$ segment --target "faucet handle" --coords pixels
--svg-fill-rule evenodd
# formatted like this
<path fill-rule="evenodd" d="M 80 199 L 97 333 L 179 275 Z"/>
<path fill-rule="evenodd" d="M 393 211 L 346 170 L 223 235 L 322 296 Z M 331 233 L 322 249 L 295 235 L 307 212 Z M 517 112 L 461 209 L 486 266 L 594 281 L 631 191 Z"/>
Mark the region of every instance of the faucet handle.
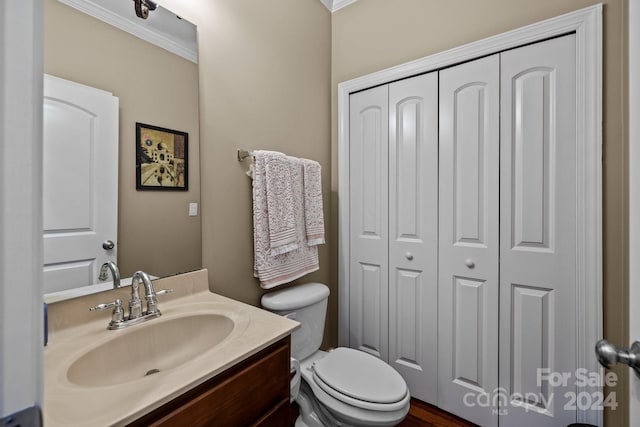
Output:
<path fill-rule="evenodd" d="M 156 292 L 156 296 L 165 295 L 174 292 L 174 290 L 172 289 L 164 289 Z"/>
<path fill-rule="evenodd" d="M 97 305 L 89 309 L 90 311 L 103 310 L 113 307 L 114 308 L 112 314 L 112 319 L 109 325 L 110 327 L 114 325 L 121 324 L 124 320 L 124 311 L 122 306 L 122 302 L 120 299 L 116 299 L 116 300 L 110 303 L 106 303 Z"/>
<path fill-rule="evenodd" d="M 103 310 L 107 309 L 108 308 L 114 307 L 117 309 L 118 307 L 122 308 L 122 301 L 119 299 L 117 299 L 113 302 L 100 304 L 93 307 L 89 308 L 90 311 Z"/>

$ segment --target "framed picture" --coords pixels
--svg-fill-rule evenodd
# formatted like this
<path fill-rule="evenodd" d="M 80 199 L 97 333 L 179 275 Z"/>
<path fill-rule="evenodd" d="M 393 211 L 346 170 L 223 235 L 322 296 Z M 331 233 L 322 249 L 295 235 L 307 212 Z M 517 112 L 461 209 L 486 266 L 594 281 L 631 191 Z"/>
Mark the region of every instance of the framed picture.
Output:
<path fill-rule="evenodd" d="M 188 191 L 188 133 L 140 123 L 136 123 L 136 190 Z"/>

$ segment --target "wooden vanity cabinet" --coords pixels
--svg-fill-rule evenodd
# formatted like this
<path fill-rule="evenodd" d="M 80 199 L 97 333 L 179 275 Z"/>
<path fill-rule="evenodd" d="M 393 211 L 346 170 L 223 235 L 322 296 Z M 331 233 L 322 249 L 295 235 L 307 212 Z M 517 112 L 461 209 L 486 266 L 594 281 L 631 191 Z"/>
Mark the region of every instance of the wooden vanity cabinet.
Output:
<path fill-rule="evenodd" d="M 166 427 L 187 426 L 191 427 L 202 426 L 227 426 L 231 427 L 246 426 L 275 427 L 292 426 L 295 420 L 289 403 L 290 389 L 290 337 L 287 336 L 253 356 L 169 402 L 130 424 L 130 426 L 161 426 Z"/>

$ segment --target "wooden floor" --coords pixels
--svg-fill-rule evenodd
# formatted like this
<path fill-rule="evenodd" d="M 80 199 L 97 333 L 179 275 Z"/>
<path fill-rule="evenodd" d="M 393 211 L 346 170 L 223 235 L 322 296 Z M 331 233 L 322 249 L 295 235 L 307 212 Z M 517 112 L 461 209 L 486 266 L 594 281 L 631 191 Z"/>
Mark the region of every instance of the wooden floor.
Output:
<path fill-rule="evenodd" d="M 431 405 L 415 399 L 411 399 L 411 406 L 408 416 L 396 427 L 432 427 L 446 427 L 450 426 L 459 427 L 475 427 L 476 425 L 441 410 Z"/>
<path fill-rule="evenodd" d="M 478 427 L 478 426 L 439 409 L 431 405 L 416 399 L 412 399 L 409 413 L 405 419 L 395 427 Z M 289 426 L 294 426 L 295 421 L 299 414 L 297 404 L 294 403 L 291 405 L 290 420 Z"/>

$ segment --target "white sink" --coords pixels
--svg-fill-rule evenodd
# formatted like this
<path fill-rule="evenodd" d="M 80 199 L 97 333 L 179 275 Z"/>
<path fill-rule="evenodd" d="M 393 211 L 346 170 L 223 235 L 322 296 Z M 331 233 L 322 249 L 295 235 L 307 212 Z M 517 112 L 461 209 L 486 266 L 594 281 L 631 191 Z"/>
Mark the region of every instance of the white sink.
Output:
<path fill-rule="evenodd" d="M 124 426 L 204 383 L 291 333 L 298 326 L 297 322 L 252 306 L 210 292 L 207 269 L 161 279 L 154 284 L 157 289 L 176 289 L 159 303 L 163 316 L 117 330 L 107 330 L 111 313 L 89 313 L 88 308 L 102 302 L 129 298 L 129 291 L 125 289 L 108 291 L 104 294 L 90 295 L 53 304 L 49 308 L 50 343 L 44 349 L 44 373 L 43 416 L 46 427 Z"/>
<path fill-rule="evenodd" d="M 166 320 L 161 317 L 140 325 L 134 325 L 119 331 L 109 331 L 114 337 L 78 356 L 67 369 L 67 379 L 74 384 L 87 387 L 101 387 L 143 380 L 148 376 L 160 373 L 182 365 L 217 346 L 229 336 L 235 327 L 234 320 L 222 314 L 201 313 L 179 317 L 174 317 Z"/>

